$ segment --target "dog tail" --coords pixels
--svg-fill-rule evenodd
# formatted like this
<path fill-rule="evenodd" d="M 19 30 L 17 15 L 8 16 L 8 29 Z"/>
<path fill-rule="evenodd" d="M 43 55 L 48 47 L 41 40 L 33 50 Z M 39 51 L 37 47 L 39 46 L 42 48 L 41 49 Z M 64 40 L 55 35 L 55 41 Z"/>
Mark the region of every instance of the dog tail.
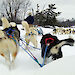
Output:
<path fill-rule="evenodd" d="M 4 17 L 2 17 L 1 20 L 3 24 L 2 23 L 3 29 L 11 27 L 10 26 L 10 24 L 8 20 Z"/>
<path fill-rule="evenodd" d="M 30 32 L 29 28 L 29 24 L 25 21 L 22 21 L 22 25 L 26 31 L 26 33 L 29 33 Z"/>

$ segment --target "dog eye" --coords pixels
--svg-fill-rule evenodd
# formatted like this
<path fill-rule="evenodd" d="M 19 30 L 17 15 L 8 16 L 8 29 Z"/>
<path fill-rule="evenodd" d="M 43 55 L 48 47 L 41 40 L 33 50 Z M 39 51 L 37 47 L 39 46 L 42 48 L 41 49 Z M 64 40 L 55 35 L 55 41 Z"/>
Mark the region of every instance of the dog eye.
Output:
<path fill-rule="evenodd" d="M 55 48 L 57 49 L 59 47 L 56 46 Z"/>

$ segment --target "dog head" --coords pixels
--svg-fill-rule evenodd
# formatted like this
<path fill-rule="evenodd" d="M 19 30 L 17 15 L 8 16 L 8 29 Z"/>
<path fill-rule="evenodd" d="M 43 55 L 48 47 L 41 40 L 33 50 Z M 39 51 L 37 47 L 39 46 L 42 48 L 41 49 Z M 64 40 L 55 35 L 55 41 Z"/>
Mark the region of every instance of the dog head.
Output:
<path fill-rule="evenodd" d="M 10 22 L 10 26 L 15 27 L 16 27 L 16 23 L 14 22 Z"/>

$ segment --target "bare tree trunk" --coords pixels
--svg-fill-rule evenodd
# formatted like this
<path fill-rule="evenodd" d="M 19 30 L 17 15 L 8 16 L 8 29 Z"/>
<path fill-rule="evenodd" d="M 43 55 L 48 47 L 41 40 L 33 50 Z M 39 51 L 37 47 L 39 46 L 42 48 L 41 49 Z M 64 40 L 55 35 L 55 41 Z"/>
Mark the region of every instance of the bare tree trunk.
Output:
<path fill-rule="evenodd" d="M 30 1 L 28 0 L 4 0 L 6 1 L 2 1 L 4 2 L 3 7 L 5 11 L 4 13 L 6 16 L 7 17 L 11 20 L 9 21 L 14 21 L 12 20 L 16 21 L 13 19 L 20 19 L 19 16 L 20 18 L 23 14 L 24 16 L 23 12 L 27 12 L 28 9 L 30 5 Z M 21 10 L 21 11 L 20 12 L 20 10 Z M 3 14 L 3 11 L 2 12 Z"/>

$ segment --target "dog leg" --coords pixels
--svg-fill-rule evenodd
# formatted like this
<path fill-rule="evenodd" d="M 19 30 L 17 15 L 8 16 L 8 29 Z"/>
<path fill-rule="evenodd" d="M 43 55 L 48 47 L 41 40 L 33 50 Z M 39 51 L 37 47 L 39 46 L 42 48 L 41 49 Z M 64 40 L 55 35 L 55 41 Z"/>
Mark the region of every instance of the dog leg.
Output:
<path fill-rule="evenodd" d="M 17 55 L 17 52 L 12 52 L 14 53 L 10 53 L 9 62 L 10 62 L 9 65 L 9 70 L 11 70 L 15 68 L 15 66 L 14 61 Z"/>
<path fill-rule="evenodd" d="M 14 68 L 14 61 L 18 52 L 18 47 L 14 42 L 12 39 L 11 42 L 9 46 L 9 50 L 10 54 L 9 58 L 10 64 L 10 69 Z M 12 43 L 12 44 L 11 45 L 11 43 Z"/>
<path fill-rule="evenodd" d="M 26 40 L 25 38 L 26 44 L 25 49 L 27 50 L 28 49 L 28 45 L 30 41 L 30 40 L 26 38 Z"/>
<path fill-rule="evenodd" d="M 9 51 L 5 51 L 4 54 L 2 51 L 0 54 L 2 56 L 5 58 L 5 64 L 9 66 L 9 71 L 10 69 L 10 63 L 11 65 L 10 59 L 10 55 Z"/>
<path fill-rule="evenodd" d="M 5 63 L 9 66 L 9 70 L 11 70 L 11 60 L 10 53 L 11 52 L 7 51 L 5 53 L 4 51 L 4 56 L 7 63 Z"/>
<path fill-rule="evenodd" d="M 30 40 L 37 49 L 37 42 L 36 37 L 31 37 Z"/>
<path fill-rule="evenodd" d="M 13 63 L 17 55 L 17 51 L 13 53 L 12 56 L 12 63 Z"/>

